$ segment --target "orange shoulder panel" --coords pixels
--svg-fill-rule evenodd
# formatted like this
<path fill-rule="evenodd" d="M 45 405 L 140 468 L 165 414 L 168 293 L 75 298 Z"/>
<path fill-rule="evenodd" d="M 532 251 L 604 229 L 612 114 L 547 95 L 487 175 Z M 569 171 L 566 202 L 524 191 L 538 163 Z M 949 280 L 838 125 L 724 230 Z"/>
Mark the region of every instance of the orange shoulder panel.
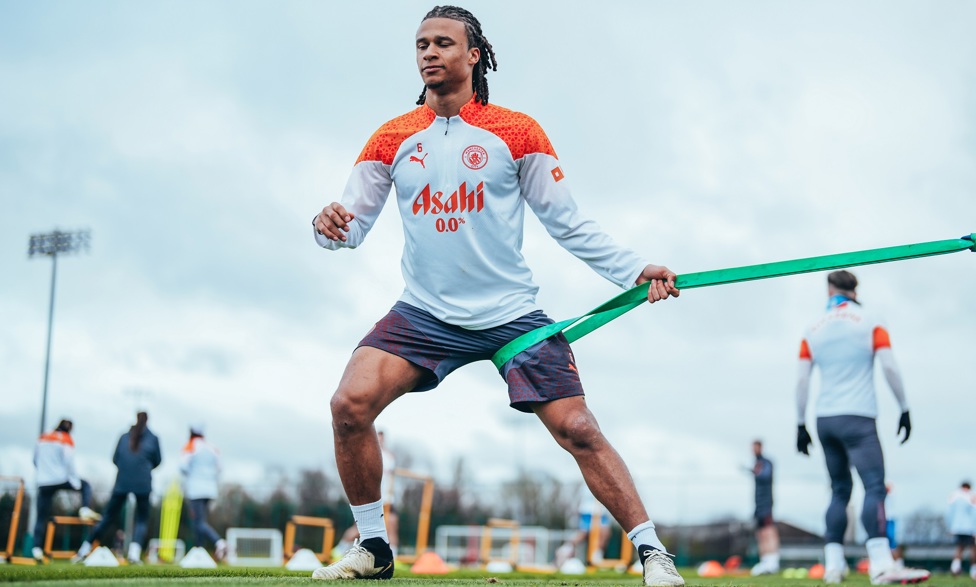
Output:
<path fill-rule="evenodd" d="M 528 115 L 491 104 L 482 106 L 479 102 L 471 102 L 461 109 L 461 117 L 470 124 L 488 131 L 502 139 L 508 147 L 514 160 L 518 160 L 527 154 L 538 153 L 548 154 L 556 158 L 556 154 L 547 136 L 539 124 Z"/>
<path fill-rule="evenodd" d="M 873 332 L 873 350 L 876 351 L 882 348 L 890 348 L 891 346 L 889 334 L 884 327 L 876 326 Z"/>
<path fill-rule="evenodd" d="M 182 451 L 184 453 L 192 452 L 195 439 L 196 438 L 191 438 L 186 444 L 183 448 Z"/>
<path fill-rule="evenodd" d="M 405 139 L 428 127 L 433 122 L 435 115 L 431 109 L 425 106 L 421 106 L 412 111 L 393 119 L 382 125 L 371 137 L 357 159 L 356 164 L 365 161 L 380 161 L 386 165 L 392 165 L 396 152 Z"/>
<path fill-rule="evenodd" d="M 799 358 L 802 359 L 812 360 L 812 356 L 807 342 L 804 338 L 801 342 Z"/>
<path fill-rule="evenodd" d="M 52 431 L 52 432 L 41 435 L 38 441 L 51 442 L 55 442 L 74 447 L 73 439 L 68 433 L 61 431 Z"/>

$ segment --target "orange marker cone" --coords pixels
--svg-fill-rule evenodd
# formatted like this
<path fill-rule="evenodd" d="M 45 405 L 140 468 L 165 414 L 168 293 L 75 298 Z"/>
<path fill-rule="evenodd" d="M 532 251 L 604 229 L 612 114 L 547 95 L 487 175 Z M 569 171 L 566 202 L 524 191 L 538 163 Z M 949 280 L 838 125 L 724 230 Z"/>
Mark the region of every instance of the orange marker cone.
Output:
<path fill-rule="evenodd" d="M 447 564 L 433 551 L 426 551 L 419 557 L 411 568 L 411 572 L 417 574 L 440 575 L 447 574 L 450 570 Z"/>
<path fill-rule="evenodd" d="M 717 561 L 713 560 L 702 562 L 698 567 L 697 572 L 700 577 L 705 577 L 712 578 L 724 576 L 725 571 L 724 567 Z"/>

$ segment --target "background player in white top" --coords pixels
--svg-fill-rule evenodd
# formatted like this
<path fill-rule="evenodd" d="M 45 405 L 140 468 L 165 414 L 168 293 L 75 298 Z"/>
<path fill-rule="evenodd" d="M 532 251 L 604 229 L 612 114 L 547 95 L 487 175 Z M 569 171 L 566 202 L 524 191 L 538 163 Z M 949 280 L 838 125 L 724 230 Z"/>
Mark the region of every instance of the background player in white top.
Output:
<path fill-rule="evenodd" d="M 406 288 L 396 306 L 368 333 L 353 354 L 331 400 L 337 467 L 363 541 L 340 560 L 313 573 L 315 579 L 391 578 L 394 566 L 382 515 L 382 458 L 373 422 L 386 406 L 408 392 L 432 389 L 453 370 L 475 360 L 486 360 L 515 337 L 552 322 L 535 304 L 536 289 L 521 250 L 525 205 L 530 207 L 549 232 L 562 246 L 621 288 L 649 282 L 648 299 L 652 302 L 678 295 L 674 273 L 625 249 L 579 213 L 553 148 L 537 123 L 527 116 L 488 103 L 487 71 L 496 67 L 494 52 L 472 13 L 454 6 L 440 6 L 427 13 L 417 32 L 413 48 L 424 87 L 416 109 L 381 126 L 361 153 L 341 200 L 325 206 L 313 220 L 316 243 L 333 250 L 358 246 L 364 239 L 394 185 L 406 243 L 400 260 Z M 610 511 L 638 548 L 646 585 L 684 585 L 658 536 L 623 460 L 602 433 L 585 402 L 575 363 L 566 338 L 558 335 L 521 353 L 501 368 L 513 408 L 535 414 L 562 447 L 574 457 L 590 490 Z"/>
<path fill-rule="evenodd" d="M 209 524 L 207 519 L 210 503 L 218 497 L 219 491 L 218 485 L 221 468 L 219 452 L 204 436 L 204 424 L 193 424 L 190 428 L 190 437 L 182 452 L 180 466 L 182 477 L 184 498 L 188 501 L 190 518 L 194 534 L 194 546 L 204 547 L 204 539 L 215 545 L 215 559 L 220 560 L 226 556 L 227 544 Z"/>
<path fill-rule="evenodd" d="M 70 433 L 74 425 L 70 419 L 62 419 L 54 431 L 40 436 L 35 447 L 34 462 L 36 469 L 36 482 L 38 487 L 36 524 L 33 530 L 34 544 L 31 555 L 38 560 L 44 560 L 43 547 L 45 542 L 47 526 L 52 511 L 53 501 L 59 491 L 80 491 L 82 504 L 78 512 L 80 519 L 98 521 L 102 516 L 90 509 L 92 489 L 89 483 L 78 475 L 75 464 L 74 443 Z"/>
<path fill-rule="evenodd" d="M 604 506 L 598 502 L 585 487 L 577 509 L 577 530 L 570 539 L 555 550 L 554 564 L 557 569 L 562 567 L 565 562 L 576 555 L 576 551 L 580 544 L 585 544 L 584 554 L 582 558 L 584 562 L 592 565 L 601 563 L 604 559 L 604 554 L 611 535 L 612 521 Z M 599 538 L 597 547 L 592 553 L 588 552 L 590 532 L 593 524 L 599 524 Z"/>
<path fill-rule="evenodd" d="M 953 536 L 955 544 L 954 558 L 951 563 L 950 570 L 955 577 L 962 572 L 962 557 L 966 548 L 970 548 L 970 576 L 976 580 L 976 540 L 974 536 L 976 532 L 976 497 L 971 490 L 971 484 L 967 481 L 963 481 L 959 489 L 954 492 L 950 496 L 945 518 L 946 527 Z"/>
<path fill-rule="evenodd" d="M 870 561 L 869 572 L 872 584 L 893 584 L 924 581 L 930 576 L 927 571 L 900 567 L 894 563 L 886 534 L 884 461 L 875 423 L 877 407 L 873 377 L 875 357 L 881 363 L 882 369 L 901 409 L 898 432 L 905 431 L 903 442 L 907 441 L 911 427 L 901 376 L 891 351 L 888 333 L 878 318 L 861 306 L 856 295 L 857 279 L 849 271 L 835 271 L 828 275 L 828 311 L 808 329 L 801 344 L 798 382 L 796 390 L 798 426 L 797 447 L 799 452 L 809 455 L 809 447 L 812 441 L 805 425 L 810 376 L 814 365 L 820 368 L 821 388 L 816 404 L 817 428 L 831 481 L 832 497 L 826 514 L 825 555 L 825 583 L 840 583 L 848 571 L 843 550 L 843 538 L 847 523 L 847 509 L 853 485 L 851 467 L 856 468 L 865 490 L 861 519 L 868 536 L 866 547 Z"/>

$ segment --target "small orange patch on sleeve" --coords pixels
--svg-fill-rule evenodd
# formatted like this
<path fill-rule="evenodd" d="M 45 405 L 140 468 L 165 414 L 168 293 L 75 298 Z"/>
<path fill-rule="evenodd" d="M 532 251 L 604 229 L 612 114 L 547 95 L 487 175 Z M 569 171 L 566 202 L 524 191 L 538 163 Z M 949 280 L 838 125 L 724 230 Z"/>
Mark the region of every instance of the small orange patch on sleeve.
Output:
<path fill-rule="evenodd" d="M 883 327 L 877 326 L 873 332 L 873 350 L 877 351 L 882 348 L 890 348 L 891 346 L 889 335 L 887 331 Z"/>
<path fill-rule="evenodd" d="M 561 167 L 557 166 L 550 171 L 555 181 L 558 182 L 564 178 L 564 174 L 561 169 Z"/>
<path fill-rule="evenodd" d="M 812 360 L 812 356 L 807 342 L 805 339 L 801 341 L 800 351 L 799 354 L 799 358 L 802 359 Z"/>

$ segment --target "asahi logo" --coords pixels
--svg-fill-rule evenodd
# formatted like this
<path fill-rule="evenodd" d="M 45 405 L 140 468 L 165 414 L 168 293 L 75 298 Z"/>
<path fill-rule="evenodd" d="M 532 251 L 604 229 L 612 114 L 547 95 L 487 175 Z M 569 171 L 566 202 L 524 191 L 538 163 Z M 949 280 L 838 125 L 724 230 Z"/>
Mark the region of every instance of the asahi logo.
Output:
<path fill-rule="evenodd" d="M 432 192 L 430 184 L 425 185 L 413 202 L 412 209 L 414 215 L 425 214 L 447 214 L 471 212 L 480 212 L 484 207 L 484 182 L 479 182 L 472 191 L 468 191 L 468 185 L 465 181 L 454 192 L 447 196 L 441 191 Z"/>

